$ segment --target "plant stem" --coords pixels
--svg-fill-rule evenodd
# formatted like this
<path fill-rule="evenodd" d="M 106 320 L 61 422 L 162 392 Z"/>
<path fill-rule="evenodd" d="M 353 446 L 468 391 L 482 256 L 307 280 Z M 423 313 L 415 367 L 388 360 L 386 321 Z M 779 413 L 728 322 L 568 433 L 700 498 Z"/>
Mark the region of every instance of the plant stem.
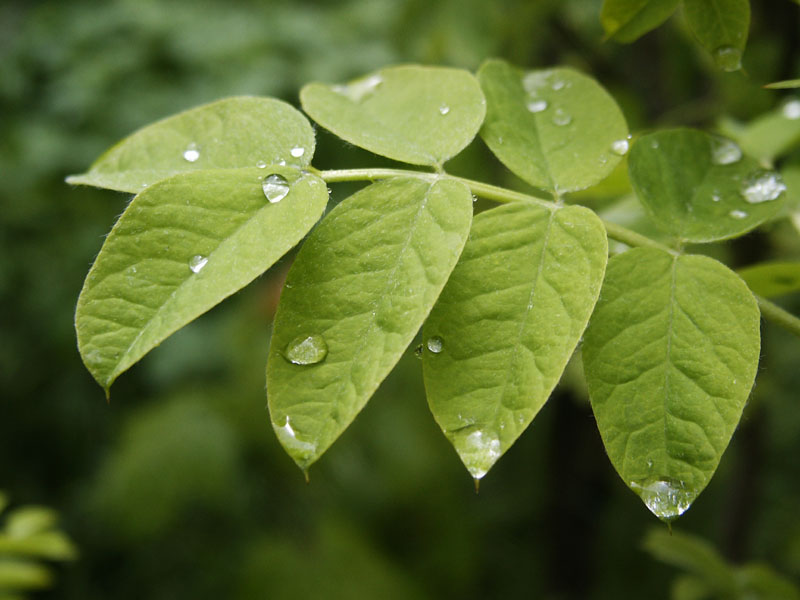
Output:
<path fill-rule="evenodd" d="M 332 170 L 321 171 L 309 168 L 317 175 L 327 182 L 375 181 L 383 179 L 401 177 L 422 179 L 431 182 L 446 178 L 464 183 L 477 196 L 502 203 L 519 202 L 531 202 L 550 210 L 557 209 L 558 205 L 549 200 L 485 183 L 464 178 L 438 173 L 399 169 L 375 168 Z M 676 250 L 625 227 L 602 219 L 607 232 L 608 237 L 632 247 L 647 247 L 659 249 L 674 255 L 679 254 Z M 756 295 L 762 316 L 775 324 L 800 337 L 800 319 L 765 298 Z"/>

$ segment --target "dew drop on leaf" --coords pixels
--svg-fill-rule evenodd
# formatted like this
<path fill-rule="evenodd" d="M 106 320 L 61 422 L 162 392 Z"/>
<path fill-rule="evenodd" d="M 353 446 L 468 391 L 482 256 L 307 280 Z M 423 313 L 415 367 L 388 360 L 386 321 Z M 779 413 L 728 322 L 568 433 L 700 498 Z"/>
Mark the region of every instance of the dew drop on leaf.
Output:
<path fill-rule="evenodd" d="M 558 126 L 564 126 L 569 125 L 572 121 L 572 117 L 567 112 L 560 108 L 557 108 L 552 118 L 553 123 Z"/>
<path fill-rule="evenodd" d="M 290 419 L 287 415 L 283 426 L 279 426 L 273 422 L 273 428 L 277 435 L 283 446 L 289 450 L 301 460 L 307 460 L 316 453 L 316 444 L 310 442 L 306 442 L 299 439 L 297 433 L 290 423 Z"/>
<path fill-rule="evenodd" d="M 442 338 L 438 336 L 433 336 L 427 340 L 426 345 L 429 351 L 435 354 L 438 354 L 442 352 L 444 344 L 444 342 Z"/>
<path fill-rule="evenodd" d="M 739 146 L 734 142 L 730 140 L 720 140 L 714 142 L 712 149 L 712 163 L 719 165 L 726 165 L 738 162 L 742 157 L 742 152 Z"/>
<path fill-rule="evenodd" d="M 187 161 L 192 163 L 197 161 L 200 157 L 200 153 L 195 143 L 190 143 L 187 147 L 183 154 L 183 158 Z"/>
<path fill-rule="evenodd" d="M 712 194 L 711 199 L 714 202 L 718 202 L 722 199 L 721 198 L 718 192 L 716 192 Z"/>
<path fill-rule="evenodd" d="M 383 81 L 381 75 L 375 74 L 352 82 L 347 85 L 337 85 L 332 88 L 334 92 L 344 95 L 354 102 L 361 102 L 376 91 Z"/>
<path fill-rule="evenodd" d="M 765 202 L 775 200 L 786 190 L 786 186 L 778 174 L 770 171 L 762 171 L 753 175 L 743 182 L 741 192 L 746 201 L 752 204 Z"/>
<path fill-rule="evenodd" d="M 303 156 L 305 152 L 305 148 L 304 148 L 300 146 L 294 146 L 290 151 L 291 156 L 297 158 L 299 158 Z"/>
<path fill-rule="evenodd" d="M 726 46 L 721 46 L 714 50 L 712 54 L 716 65 L 723 70 L 730 72 L 739 70 L 741 66 L 742 51 L 733 46 L 725 45 Z"/>
<path fill-rule="evenodd" d="M 328 353 L 328 347 L 324 337 L 318 334 L 311 334 L 294 338 L 287 346 L 284 352 L 284 356 L 289 362 L 299 365 L 309 365 L 316 364 L 324 360 Z"/>
<path fill-rule="evenodd" d="M 208 258 L 200 255 L 196 255 L 191 258 L 189 262 L 189 266 L 190 270 L 194 273 L 198 273 L 205 267 L 209 260 Z"/>
<path fill-rule="evenodd" d="M 256 167 L 261 169 L 266 168 L 267 165 L 265 161 L 261 160 L 260 160 L 256 163 Z"/>
<path fill-rule="evenodd" d="M 557 91 L 563 89 L 565 86 L 565 82 L 561 80 L 555 80 L 551 85 L 552 90 Z"/>
<path fill-rule="evenodd" d="M 263 179 L 262 185 L 262 189 L 265 196 L 270 203 L 278 203 L 289 193 L 290 187 L 288 182 L 282 175 L 276 174 L 272 174 Z"/>
<path fill-rule="evenodd" d="M 787 119 L 792 120 L 796 120 L 800 119 L 800 100 L 795 99 L 788 102 L 783 106 L 782 111 L 783 116 Z"/>
<path fill-rule="evenodd" d="M 441 105 L 439 108 L 439 112 L 442 116 L 447 115 L 450 111 L 450 107 L 446 105 Z"/>
<path fill-rule="evenodd" d="M 733 210 L 728 214 L 732 217 L 736 219 L 743 219 L 747 217 L 748 213 L 745 212 L 740 210 Z"/>
<path fill-rule="evenodd" d="M 626 139 L 615 140 L 611 145 L 611 151 L 615 154 L 620 156 L 624 156 L 628 152 L 629 148 L 629 141 Z"/>
<path fill-rule="evenodd" d="M 548 105 L 546 100 L 540 99 L 542 100 L 533 100 L 527 104 L 527 109 L 532 113 L 538 113 L 543 111 L 547 109 Z"/>
<path fill-rule="evenodd" d="M 691 503 L 690 494 L 686 492 L 685 485 L 681 482 L 673 482 L 662 479 L 642 482 L 631 482 L 630 487 L 637 493 L 648 508 L 654 515 L 663 520 L 671 520 L 681 515 L 689 508 Z"/>

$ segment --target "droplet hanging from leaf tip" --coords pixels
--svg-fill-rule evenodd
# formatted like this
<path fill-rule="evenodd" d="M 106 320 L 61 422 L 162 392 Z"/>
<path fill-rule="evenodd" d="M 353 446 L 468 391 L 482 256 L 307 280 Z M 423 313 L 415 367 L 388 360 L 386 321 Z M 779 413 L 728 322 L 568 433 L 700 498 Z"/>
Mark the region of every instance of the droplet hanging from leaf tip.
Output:
<path fill-rule="evenodd" d="M 475 492 L 476 495 L 478 495 L 480 490 L 480 483 L 481 479 L 477 477 L 474 477 L 473 480 Z"/>
<path fill-rule="evenodd" d="M 316 334 L 297 336 L 287 346 L 283 354 L 286 360 L 297 365 L 312 365 L 322 362 L 326 357 L 328 353 L 328 348 L 327 343 L 322 335 Z"/>
<path fill-rule="evenodd" d="M 290 187 L 288 181 L 282 175 L 276 174 L 272 174 L 266 177 L 265 177 L 262 183 L 262 189 L 265 196 L 270 203 L 278 203 L 289 193 Z"/>
<path fill-rule="evenodd" d="M 638 483 L 632 481 L 629 485 L 640 497 L 651 512 L 660 519 L 667 522 L 682 515 L 691 505 L 692 497 L 687 491 L 684 483 L 671 481 L 664 479 L 659 479 Z"/>
<path fill-rule="evenodd" d="M 189 267 L 192 272 L 196 274 L 200 272 L 207 264 L 209 260 L 208 258 L 201 255 L 195 255 L 190 259 L 189 263 Z"/>

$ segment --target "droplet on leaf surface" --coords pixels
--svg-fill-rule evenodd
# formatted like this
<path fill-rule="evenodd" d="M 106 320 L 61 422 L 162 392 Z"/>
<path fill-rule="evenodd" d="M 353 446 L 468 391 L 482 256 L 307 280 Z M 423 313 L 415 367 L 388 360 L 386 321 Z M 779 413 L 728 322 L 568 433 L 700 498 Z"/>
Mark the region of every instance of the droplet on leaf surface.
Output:
<path fill-rule="evenodd" d="M 429 338 L 426 344 L 429 351 L 435 354 L 438 354 L 442 352 L 444 344 L 444 342 L 442 338 L 438 336 L 434 336 Z"/>
<path fill-rule="evenodd" d="M 189 262 L 189 266 L 190 270 L 194 273 L 198 273 L 205 267 L 209 260 L 208 258 L 200 255 L 196 255 L 191 258 Z"/>
<path fill-rule="evenodd" d="M 538 113 L 543 111 L 547 109 L 548 105 L 546 100 L 540 99 L 542 100 L 533 100 L 527 104 L 527 109 L 532 113 Z"/>
<path fill-rule="evenodd" d="M 284 357 L 291 363 L 299 365 L 310 365 L 320 363 L 326 358 L 328 351 L 328 347 L 324 337 L 318 334 L 311 334 L 295 337 L 287 346 L 284 353 Z"/>
<path fill-rule="evenodd" d="M 796 120 L 800 119 L 800 100 L 795 99 L 788 102 L 783 106 L 782 111 L 783 116 L 787 119 L 792 120 Z"/>
<path fill-rule="evenodd" d="M 265 196 L 270 203 L 278 203 L 289 193 L 290 187 L 288 181 L 282 175 L 276 174 L 272 174 L 266 177 L 265 177 L 262 183 L 262 189 Z"/>
<path fill-rule="evenodd" d="M 187 161 L 192 163 L 197 161 L 200 157 L 200 153 L 195 143 L 191 143 L 186 149 L 183 153 L 183 158 Z"/>
<path fill-rule="evenodd" d="M 743 182 L 741 192 L 746 201 L 752 204 L 760 203 L 775 200 L 786 190 L 786 186 L 778 174 L 771 171 L 762 171 L 753 175 Z"/>
<path fill-rule="evenodd" d="M 294 146 L 290 151 L 291 156 L 297 158 L 299 158 L 303 156 L 305 152 L 305 148 L 304 148 L 300 146 Z"/>
<path fill-rule="evenodd" d="M 734 142 L 730 140 L 719 140 L 714 143 L 712 149 L 712 163 L 719 165 L 726 165 L 738 162 L 742 157 L 742 152 L 739 146 Z"/>
<path fill-rule="evenodd" d="M 562 109 L 558 108 L 555 112 L 552 118 L 553 123 L 558 126 L 564 126 L 569 125 L 572 121 L 572 116 Z"/>
<path fill-rule="evenodd" d="M 621 156 L 625 155 L 629 149 L 629 141 L 626 139 L 621 139 L 613 142 L 611 146 L 611 151 L 615 154 Z"/>

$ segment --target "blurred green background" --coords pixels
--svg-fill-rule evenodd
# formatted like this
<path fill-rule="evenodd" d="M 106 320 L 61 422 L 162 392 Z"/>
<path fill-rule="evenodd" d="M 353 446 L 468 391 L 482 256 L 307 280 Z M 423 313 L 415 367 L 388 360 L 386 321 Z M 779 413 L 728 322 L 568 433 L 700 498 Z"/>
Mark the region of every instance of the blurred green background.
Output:
<path fill-rule="evenodd" d="M 72 2 L 51 0 L 0 3 L 0 390 L 0 486 L 15 504 L 45 504 L 60 512 L 61 524 L 81 552 L 78 560 L 58 566 L 55 586 L 32 597 L 77 599 L 272 598 L 667 598 L 684 592 L 672 585 L 677 571 L 654 558 L 642 545 L 648 530 L 664 529 L 613 472 L 596 430 L 576 364 L 533 424 L 481 485 L 481 495 L 429 415 L 418 362 L 410 350 L 351 428 L 311 470 L 310 485 L 275 441 L 266 410 L 264 371 L 272 318 L 287 260 L 164 343 L 118 381 L 109 405 L 79 360 L 71 319 L 82 281 L 108 230 L 130 199 L 127 195 L 65 186 L 64 176 L 82 171 L 106 148 L 136 128 L 183 109 L 232 94 L 270 95 L 296 103 L 300 86 L 312 80 L 342 81 L 391 63 L 418 62 L 477 69 L 484 58 L 497 56 L 529 68 L 568 63 L 595 76 L 618 99 L 634 132 L 671 124 L 714 127 L 722 117 L 746 121 L 780 104 L 789 94 L 761 89 L 763 83 L 800 76 L 800 9 L 787 0 L 756 1 L 743 73 L 720 73 L 677 17 L 630 47 L 603 41 L 598 0 L 415 0 L 285 1 L 209 0 Z M 800 578 L 800 342 L 767 323 L 759 377 L 748 408 L 715 479 L 675 529 L 701 536 L 729 562 L 764 562 L 796 583 Z M 800 260 L 797 232 L 784 220 L 717 250 L 734 267 L 773 257 Z M 452 171 L 506 185 L 519 186 L 478 142 L 453 162 Z M 321 130 L 314 164 L 321 168 L 382 164 Z M 800 298 L 785 298 L 785 306 L 800 313 Z M 353 190 L 343 186 L 334 190 L 334 201 Z"/>

